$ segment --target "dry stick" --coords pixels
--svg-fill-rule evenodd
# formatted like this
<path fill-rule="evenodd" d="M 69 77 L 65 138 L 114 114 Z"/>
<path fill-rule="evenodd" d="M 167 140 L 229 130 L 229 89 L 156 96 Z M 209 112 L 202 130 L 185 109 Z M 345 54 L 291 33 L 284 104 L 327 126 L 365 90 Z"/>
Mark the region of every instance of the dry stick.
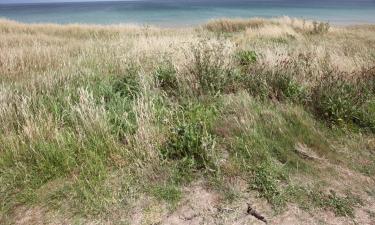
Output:
<path fill-rule="evenodd" d="M 248 206 L 247 213 L 253 216 L 259 220 L 260 220 L 267 224 L 267 219 L 266 221 L 265 217 L 260 214 L 254 209 L 252 208 L 250 204 L 248 204 Z"/>

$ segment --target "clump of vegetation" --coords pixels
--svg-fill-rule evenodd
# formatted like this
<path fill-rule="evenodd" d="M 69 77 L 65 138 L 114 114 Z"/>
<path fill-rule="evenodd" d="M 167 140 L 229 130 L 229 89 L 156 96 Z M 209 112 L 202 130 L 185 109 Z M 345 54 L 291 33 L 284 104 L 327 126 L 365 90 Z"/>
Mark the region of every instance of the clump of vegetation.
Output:
<path fill-rule="evenodd" d="M 283 177 L 280 171 L 274 169 L 271 165 L 262 164 L 255 168 L 254 172 L 254 176 L 250 184 L 250 188 L 259 192 L 260 197 L 267 199 L 275 208 L 282 207 L 285 202 L 282 198 L 280 188 L 279 181 L 283 179 Z"/>
<path fill-rule="evenodd" d="M 354 206 L 360 203 L 360 202 L 361 201 L 354 197 L 349 195 L 345 197 L 341 197 L 336 194 L 332 189 L 328 195 L 326 195 L 321 193 L 317 193 L 315 197 L 314 196 L 316 202 L 319 206 L 326 207 L 331 209 L 334 210 L 335 214 L 339 216 L 347 216 L 354 217 Z"/>
<path fill-rule="evenodd" d="M 345 78 L 344 74 L 327 74 L 318 81 L 318 85 L 312 90 L 311 103 L 316 113 L 319 117 L 323 118 L 329 122 L 339 124 L 345 122 L 353 123 L 362 126 L 371 128 L 374 125 L 369 121 L 363 121 L 365 118 L 362 110 L 365 104 L 369 101 L 373 94 L 372 87 L 373 89 L 373 82 L 371 77 L 367 77 L 364 79 L 360 76 L 349 79 Z"/>
<path fill-rule="evenodd" d="M 177 186 L 170 184 L 163 184 L 165 185 L 160 185 L 153 188 L 152 190 L 152 194 L 159 200 L 163 200 L 169 203 L 173 206 L 177 206 L 176 205 L 180 200 L 182 196 L 181 190 Z"/>
<path fill-rule="evenodd" d="M 264 71 L 259 73 L 258 74 L 256 70 L 254 71 L 251 70 L 246 73 L 250 73 L 246 77 L 244 83 L 246 88 L 250 94 L 261 99 L 271 99 L 279 101 L 289 101 L 296 102 L 303 101 L 307 94 L 305 88 L 294 79 L 292 75 L 284 72 L 278 73 L 273 72 L 269 71 Z"/>
<path fill-rule="evenodd" d="M 121 97 L 136 98 L 136 97 L 140 90 L 139 77 L 138 70 L 136 67 L 132 67 L 127 70 L 127 73 L 120 76 L 116 77 L 113 83 L 113 88 L 114 92 L 118 93 Z"/>
<path fill-rule="evenodd" d="M 210 131 L 210 127 L 215 115 L 215 110 L 213 109 L 206 108 L 202 105 L 190 105 L 190 104 L 184 107 L 188 107 L 187 111 L 177 112 L 181 114 L 177 116 L 176 121 L 174 125 L 171 129 L 171 133 L 167 141 L 161 151 L 164 158 L 171 160 L 175 160 L 182 161 L 185 166 L 194 169 L 214 169 L 215 164 L 214 159 L 215 138 Z"/>
<path fill-rule="evenodd" d="M 204 94 L 209 94 L 214 95 L 225 91 L 233 86 L 232 84 L 236 75 L 236 71 L 232 64 L 232 58 L 233 56 L 228 53 L 230 46 L 228 46 L 226 42 L 212 42 L 203 40 L 196 45 L 192 47 L 193 59 L 192 64 L 188 66 L 189 72 L 193 77 L 196 84 L 196 88 L 195 92 L 199 95 Z"/>
<path fill-rule="evenodd" d="M 374 132 L 375 130 L 375 117 L 374 119 L 375 111 L 375 101 L 374 99 L 370 99 L 362 106 L 358 113 L 358 117 L 355 119 L 355 123 L 359 126 L 372 132 Z"/>
<path fill-rule="evenodd" d="M 165 64 L 159 65 L 155 72 L 155 79 L 158 86 L 164 91 L 168 94 L 172 95 L 176 93 L 177 93 L 179 87 L 178 85 L 178 81 L 176 75 L 177 73 L 172 63 L 168 61 Z"/>
<path fill-rule="evenodd" d="M 233 32 L 238 32 L 246 30 L 246 28 L 258 28 L 267 24 L 271 22 L 261 19 L 252 19 L 248 20 L 242 19 L 233 20 L 227 19 L 217 19 L 219 20 L 214 20 L 203 25 L 203 28 L 209 31 L 218 33 Z"/>
<path fill-rule="evenodd" d="M 330 28 L 330 24 L 326 22 L 320 22 L 314 21 L 313 24 L 313 30 L 310 32 L 313 34 L 324 34 L 328 32 Z"/>
<path fill-rule="evenodd" d="M 307 209 L 324 208 L 328 210 L 332 210 L 337 216 L 345 216 L 354 217 L 354 208 L 362 204 L 362 201 L 356 196 L 350 193 L 346 193 L 345 195 L 338 195 L 335 191 L 331 190 L 327 193 L 323 192 L 316 187 L 305 187 L 298 185 L 289 185 L 282 194 L 282 195 L 285 200 L 287 199 L 292 202 L 295 202 Z"/>
<path fill-rule="evenodd" d="M 240 65 L 245 66 L 251 65 L 257 61 L 257 57 L 258 57 L 255 51 L 241 51 L 237 53 L 237 57 L 240 64 Z"/>

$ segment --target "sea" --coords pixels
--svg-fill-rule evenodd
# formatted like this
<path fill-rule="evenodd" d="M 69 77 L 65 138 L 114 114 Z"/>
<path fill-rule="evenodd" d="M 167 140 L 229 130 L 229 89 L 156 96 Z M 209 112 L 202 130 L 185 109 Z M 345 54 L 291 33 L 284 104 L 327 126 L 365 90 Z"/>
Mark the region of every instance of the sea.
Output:
<path fill-rule="evenodd" d="M 96 24 L 120 24 L 129 23 L 143 25 L 152 25 L 168 27 L 189 26 L 203 23 L 216 18 L 243 18 L 258 17 L 271 18 L 285 16 L 329 22 L 333 24 L 371 24 L 375 23 L 375 0 L 149 0 L 86 2 L 40 3 L 15 3 L 8 0 L 0 0 L 0 18 L 4 18 L 27 23 L 51 23 L 66 24 L 73 23 Z"/>

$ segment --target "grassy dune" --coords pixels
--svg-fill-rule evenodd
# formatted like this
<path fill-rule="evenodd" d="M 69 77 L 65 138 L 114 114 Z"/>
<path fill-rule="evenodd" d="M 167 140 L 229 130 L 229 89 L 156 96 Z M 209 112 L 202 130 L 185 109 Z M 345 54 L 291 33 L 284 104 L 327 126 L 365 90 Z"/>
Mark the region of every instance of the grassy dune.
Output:
<path fill-rule="evenodd" d="M 205 202 L 192 202 L 191 210 L 198 213 L 189 219 L 194 222 L 198 219 L 208 224 L 229 224 L 240 223 L 242 218 L 233 212 L 246 212 L 244 204 L 251 203 L 274 224 L 291 224 L 284 217 L 293 218 L 295 224 L 370 224 L 375 217 L 375 25 L 340 27 L 285 17 L 271 20 L 260 19 L 236 20 L 221 19 L 193 28 L 172 29 L 126 25 L 111 26 L 42 24 L 28 25 L 0 19 L 0 224 L 187 224 L 171 222 L 171 218 L 180 219 L 179 211 L 185 211 L 195 196 Z M 214 205 L 215 211 L 205 208 L 207 203 Z M 256 222 L 254 217 L 248 215 L 246 220 Z M 214 196 L 214 200 L 204 197 Z"/>

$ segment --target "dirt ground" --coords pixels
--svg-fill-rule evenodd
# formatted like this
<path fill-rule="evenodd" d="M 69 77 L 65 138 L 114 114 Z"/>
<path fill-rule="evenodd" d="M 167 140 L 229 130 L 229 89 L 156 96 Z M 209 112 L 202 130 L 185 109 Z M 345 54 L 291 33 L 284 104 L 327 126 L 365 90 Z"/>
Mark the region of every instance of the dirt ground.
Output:
<path fill-rule="evenodd" d="M 236 193 L 241 193 L 231 202 L 226 202 L 221 194 L 207 186 L 203 180 L 197 181 L 183 188 L 182 200 L 176 206 L 172 207 L 149 196 L 143 195 L 128 208 L 114 210 L 106 219 L 83 218 L 74 216 L 68 216 L 64 213 L 47 211 L 42 207 L 33 207 L 21 206 L 14 210 L 14 221 L 9 224 L 24 225 L 61 225 L 81 224 L 90 225 L 115 225 L 119 224 L 134 225 L 259 225 L 266 224 L 285 225 L 375 225 L 375 179 L 345 167 L 334 164 L 323 158 L 316 157 L 313 164 L 322 171 L 331 171 L 319 179 L 328 185 L 328 190 L 333 190 L 338 193 L 343 193 L 348 190 L 361 198 L 362 204 L 356 206 L 354 213 L 354 218 L 337 216 L 333 211 L 322 209 L 304 210 L 295 204 L 288 204 L 282 212 L 276 213 L 267 201 L 258 197 L 256 192 L 248 190 L 246 181 L 236 178 L 228 180 Z M 298 184 L 309 184 L 313 180 L 309 177 L 295 176 L 291 182 Z M 248 213 L 249 206 L 266 219 L 267 223 Z"/>
<path fill-rule="evenodd" d="M 130 221 L 125 216 L 118 215 L 114 218 L 103 220 L 97 220 L 66 218 L 58 214 L 44 211 L 43 208 L 36 207 L 32 208 L 21 207 L 16 211 L 15 224 L 20 225 L 49 224 L 87 224 L 91 225 L 102 224 L 158 225 L 259 225 L 266 224 L 266 223 L 246 213 L 249 205 L 267 220 L 267 224 L 284 225 L 296 224 L 305 225 L 319 225 L 323 224 L 332 225 L 348 225 L 352 224 L 375 225 L 375 209 L 374 198 L 369 195 L 367 199 L 363 199 L 364 203 L 361 207 L 355 209 L 355 218 L 343 217 L 338 217 L 332 212 L 321 209 L 307 212 L 299 208 L 297 205 L 289 204 L 283 212 L 276 214 L 267 202 L 256 197 L 256 193 L 247 193 L 231 203 L 223 203 L 219 194 L 212 190 L 206 189 L 203 184 L 198 182 L 184 189 L 184 197 L 175 209 L 171 210 L 164 204 L 160 204 L 154 199 L 148 197 L 144 197 L 138 200 L 135 206 L 130 213 L 131 217 Z"/>

